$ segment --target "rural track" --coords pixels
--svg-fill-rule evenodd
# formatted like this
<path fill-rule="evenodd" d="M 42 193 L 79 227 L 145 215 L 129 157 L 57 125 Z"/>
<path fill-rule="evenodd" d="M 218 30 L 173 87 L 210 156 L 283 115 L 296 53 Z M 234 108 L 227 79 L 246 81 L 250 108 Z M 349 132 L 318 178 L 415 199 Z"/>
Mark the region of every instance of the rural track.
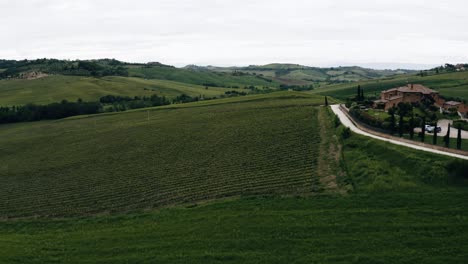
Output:
<path fill-rule="evenodd" d="M 380 140 L 392 143 L 393 144 L 404 146 L 415 149 L 433 153 L 453 157 L 468 160 L 468 156 L 437 150 L 421 146 L 408 143 L 393 139 L 390 139 L 371 134 L 360 129 L 346 116 L 340 108 L 339 104 L 331 105 L 332 111 L 337 115 L 343 125 L 350 128 L 353 132 Z"/>

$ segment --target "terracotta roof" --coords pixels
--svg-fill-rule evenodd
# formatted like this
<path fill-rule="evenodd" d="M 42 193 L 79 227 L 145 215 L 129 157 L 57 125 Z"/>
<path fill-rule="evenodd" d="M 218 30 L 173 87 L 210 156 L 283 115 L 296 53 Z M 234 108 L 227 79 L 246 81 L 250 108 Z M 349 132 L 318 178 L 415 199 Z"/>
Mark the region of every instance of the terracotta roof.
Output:
<path fill-rule="evenodd" d="M 410 84 L 407 86 L 401 87 L 400 86 L 399 91 L 404 92 L 417 92 L 425 94 L 439 93 L 436 91 L 419 84 Z"/>
<path fill-rule="evenodd" d="M 419 93 L 426 94 L 439 93 L 436 91 L 431 89 L 424 86 L 420 84 L 407 84 L 409 85 L 405 86 L 394 88 L 384 91 L 385 93 L 387 92 L 396 91 L 394 90 L 404 93 Z"/>
<path fill-rule="evenodd" d="M 385 93 L 398 90 L 398 88 L 393 88 L 383 91 Z"/>

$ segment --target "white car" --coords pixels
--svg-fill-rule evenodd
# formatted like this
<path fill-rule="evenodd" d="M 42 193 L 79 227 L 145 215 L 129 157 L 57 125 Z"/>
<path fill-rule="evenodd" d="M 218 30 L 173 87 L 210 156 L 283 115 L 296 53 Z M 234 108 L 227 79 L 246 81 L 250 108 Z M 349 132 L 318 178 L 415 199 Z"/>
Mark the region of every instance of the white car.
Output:
<path fill-rule="evenodd" d="M 425 128 L 427 132 L 432 133 L 433 133 L 435 129 L 437 133 L 440 133 L 441 131 L 441 127 L 439 126 L 437 126 L 437 128 L 433 126 L 427 126 L 427 124 Z"/>

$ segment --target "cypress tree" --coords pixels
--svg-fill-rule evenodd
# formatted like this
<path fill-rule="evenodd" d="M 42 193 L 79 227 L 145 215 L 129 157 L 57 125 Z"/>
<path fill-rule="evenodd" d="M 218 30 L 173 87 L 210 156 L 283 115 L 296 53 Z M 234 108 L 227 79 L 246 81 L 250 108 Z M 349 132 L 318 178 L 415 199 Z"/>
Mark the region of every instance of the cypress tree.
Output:
<path fill-rule="evenodd" d="M 457 149 L 461 149 L 462 140 L 461 139 L 461 126 L 460 124 L 458 128 L 457 143 Z"/>
<path fill-rule="evenodd" d="M 447 135 L 446 133 L 445 140 L 445 147 L 449 148 L 450 144 L 450 124 L 448 124 Z"/>
<path fill-rule="evenodd" d="M 412 115 L 410 121 L 409 120 L 410 129 L 409 133 L 410 135 L 410 139 L 413 139 L 414 137 L 414 115 Z"/>
<path fill-rule="evenodd" d="M 425 117 L 422 117 L 421 128 L 421 142 L 424 142 L 425 140 Z"/>
<path fill-rule="evenodd" d="M 433 144 L 436 145 L 437 143 L 437 120 L 436 120 L 434 125 L 434 129 L 433 134 L 434 132 L 433 137 Z"/>
<path fill-rule="evenodd" d="M 391 134 L 393 135 L 395 132 L 396 123 L 395 116 L 395 109 L 393 107 L 388 110 L 388 111 L 391 116 L 390 117 L 390 126 Z"/>
<path fill-rule="evenodd" d="M 325 106 L 328 106 L 328 103 L 327 96 L 325 96 Z"/>
<path fill-rule="evenodd" d="M 403 137 L 403 125 L 404 121 L 403 118 L 403 114 L 400 113 L 399 119 L 399 123 L 398 127 L 399 129 L 399 136 L 402 137 Z"/>
<path fill-rule="evenodd" d="M 357 101 L 359 101 L 361 96 L 361 89 L 360 85 L 358 85 L 357 92 Z"/>

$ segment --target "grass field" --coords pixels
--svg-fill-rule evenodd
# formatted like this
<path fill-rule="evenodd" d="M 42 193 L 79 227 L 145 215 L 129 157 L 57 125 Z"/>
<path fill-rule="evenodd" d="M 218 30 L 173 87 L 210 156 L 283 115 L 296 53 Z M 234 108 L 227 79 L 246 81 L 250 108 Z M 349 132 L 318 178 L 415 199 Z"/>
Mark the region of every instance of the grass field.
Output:
<path fill-rule="evenodd" d="M 331 85 L 322 87 L 313 91 L 313 93 L 317 93 L 325 95 L 333 96 L 340 99 L 345 99 L 356 94 L 357 85 L 361 85 L 367 96 L 379 96 L 381 91 L 387 89 L 405 85 L 408 83 L 416 83 L 424 85 L 435 90 L 439 91 L 441 95 L 452 97 L 459 97 L 464 99 L 468 99 L 468 72 L 457 72 L 455 73 L 447 73 L 421 77 L 417 75 L 410 74 L 406 75 L 399 75 L 395 77 L 390 77 L 382 79 L 342 84 Z"/>
<path fill-rule="evenodd" d="M 206 90 L 204 86 L 195 85 L 164 80 L 147 80 L 140 78 L 114 77 L 104 77 L 100 78 L 73 76 L 54 75 L 48 77 L 32 80 L 18 79 L 0 80 L 0 106 L 22 105 L 29 103 L 46 104 L 48 103 L 59 102 L 64 99 L 71 101 L 75 101 L 80 98 L 86 101 L 98 101 L 100 97 L 107 95 L 134 96 L 150 96 L 154 94 L 161 96 L 174 97 L 183 93 L 193 96 L 203 95 L 207 97 L 212 97 L 222 95 L 225 91 L 232 90 L 241 90 L 239 89 L 210 87 Z"/>
<path fill-rule="evenodd" d="M 434 143 L 433 142 L 433 133 L 426 133 L 425 136 L 425 143 L 430 144 Z M 444 136 L 440 136 L 440 132 L 438 135 L 439 135 L 437 139 L 437 145 L 440 146 L 445 147 Z M 462 139 L 462 143 L 461 150 L 463 150 L 468 152 L 468 139 Z M 450 141 L 449 148 L 456 149 L 457 138 L 450 138 Z M 413 140 L 419 142 L 420 142 L 420 138 L 415 133 Z M 405 138 L 409 139 L 409 135 L 404 135 L 404 139 Z"/>
<path fill-rule="evenodd" d="M 197 263 L 465 263 L 468 259 L 468 219 L 467 192 L 450 190 L 432 193 L 355 195 L 346 197 L 336 197 L 322 196 L 307 198 L 245 198 L 198 205 L 194 207 L 179 207 L 150 212 L 136 214 L 53 220 L 27 220 L 0 222 L 0 261 L 4 263 Z"/>
<path fill-rule="evenodd" d="M 170 204 L 246 194 L 299 194 L 310 193 L 319 187 L 316 181 L 320 141 L 316 107 L 324 98 L 296 93 L 283 92 L 275 94 L 209 101 L 196 104 L 188 104 L 115 114 L 107 114 L 43 122 L 2 125 L 0 132 L 0 191 L 4 198 L 0 202 L 0 213 L 2 217 L 78 215 L 159 207 Z"/>

